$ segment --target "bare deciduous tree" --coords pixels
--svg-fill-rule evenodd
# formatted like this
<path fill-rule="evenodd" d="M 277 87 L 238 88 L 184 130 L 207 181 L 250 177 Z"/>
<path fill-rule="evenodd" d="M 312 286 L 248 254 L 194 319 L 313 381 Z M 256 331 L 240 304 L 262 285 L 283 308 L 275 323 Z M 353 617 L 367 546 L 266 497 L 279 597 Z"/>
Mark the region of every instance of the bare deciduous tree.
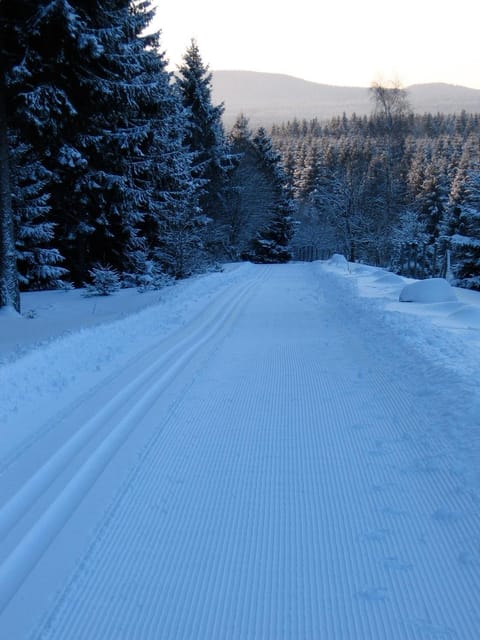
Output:
<path fill-rule="evenodd" d="M 411 109 L 406 91 L 397 81 L 388 86 L 381 83 L 373 83 L 369 91 L 374 104 L 374 110 L 378 131 L 383 140 L 380 162 L 383 168 L 384 194 L 382 227 L 387 230 L 396 224 L 397 206 L 401 189 L 398 178 L 399 177 L 398 166 L 403 153 L 402 147 L 408 128 L 408 117 L 411 113 Z"/>
<path fill-rule="evenodd" d="M 376 114 L 385 119 L 386 127 L 392 129 L 395 127 L 395 120 L 402 119 L 406 117 L 412 111 L 409 102 L 407 92 L 399 82 L 395 82 L 388 86 L 378 82 L 373 82 L 370 88 L 370 95 L 373 102 Z"/>

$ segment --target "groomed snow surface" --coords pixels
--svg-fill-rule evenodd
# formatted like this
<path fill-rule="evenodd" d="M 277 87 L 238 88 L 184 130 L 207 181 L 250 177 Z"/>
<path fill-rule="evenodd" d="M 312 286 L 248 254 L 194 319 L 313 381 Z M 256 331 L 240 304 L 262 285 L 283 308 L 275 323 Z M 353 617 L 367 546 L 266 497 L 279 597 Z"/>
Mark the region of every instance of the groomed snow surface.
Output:
<path fill-rule="evenodd" d="M 24 294 L 25 318 L 3 311 L 0 317 L 0 632 L 1 640 L 477 640 L 480 636 L 480 295 L 435 282 L 417 283 L 369 266 L 349 264 L 338 256 L 326 263 L 275 265 L 228 265 L 223 273 L 206 274 L 155 293 L 123 291 L 109 298 L 84 298 L 77 291 Z"/>

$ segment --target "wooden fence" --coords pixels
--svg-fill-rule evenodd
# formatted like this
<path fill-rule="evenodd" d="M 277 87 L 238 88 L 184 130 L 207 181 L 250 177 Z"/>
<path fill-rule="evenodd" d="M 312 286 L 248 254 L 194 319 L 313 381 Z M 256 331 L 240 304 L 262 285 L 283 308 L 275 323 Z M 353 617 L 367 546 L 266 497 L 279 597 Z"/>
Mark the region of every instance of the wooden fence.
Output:
<path fill-rule="evenodd" d="M 327 249 L 322 249 L 313 245 L 306 245 L 308 246 L 296 247 L 293 252 L 293 256 L 294 260 L 298 261 L 307 262 L 311 262 L 317 260 L 326 260 L 331 256 L 332 252 Z"/>

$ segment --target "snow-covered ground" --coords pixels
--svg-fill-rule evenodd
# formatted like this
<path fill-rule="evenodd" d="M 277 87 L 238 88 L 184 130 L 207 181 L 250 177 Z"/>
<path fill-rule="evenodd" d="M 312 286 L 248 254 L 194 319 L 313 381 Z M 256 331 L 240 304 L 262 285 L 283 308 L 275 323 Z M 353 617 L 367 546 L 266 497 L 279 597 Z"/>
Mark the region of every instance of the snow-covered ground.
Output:
<path fill-rule="evenodd" d="M 135 289 L 122 290 L 111 296 L 85 297 L 81 290 L 24 293 L 22 297 L 22 316 L 0 309 L 0 409 L 1 449 L 2 454 L 36 431 L 39 424 L 47 422 L 52 414 L 95 387 L 126 364 L 131 358 L 135 358 L 168 336 L 173 336 L 217 296 L 245 277 L 252 265 L 234 265 L 225 265 L 225 272 L 203 275 L 161 290 L 140 293 Z M 31 415 L 35 415 L 35 424 L 31 423 Z"/>
<path fill-rule="evenodd" d="M 433 283 L 416 283 L 372 267 L 350 264 L 338 257 L 327 263 L 276 265 L 229 265 L 223 273 L 206 274 L 157 292 L 122 291 L 109 298 L 84 298 L 77 291 L 24 294 L 22 319 L 4 311 L 0 314 L 0 590 L 0 639 L 60 640 L 303 639 L 349 640 L 478 639 L 480 578 L 480 294 Z"/>

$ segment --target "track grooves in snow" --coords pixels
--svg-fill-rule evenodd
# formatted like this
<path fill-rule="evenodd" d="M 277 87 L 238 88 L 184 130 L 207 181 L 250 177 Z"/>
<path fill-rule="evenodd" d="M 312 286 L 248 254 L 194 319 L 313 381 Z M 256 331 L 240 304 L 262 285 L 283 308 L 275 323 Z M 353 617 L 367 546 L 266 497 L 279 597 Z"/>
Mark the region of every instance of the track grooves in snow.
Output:
<path fill-rule="evenodd" d="M 427 437 L 432 413 L 413 403 L 404 386 L 395 382 L 397 364 L 387 352 L 374 358 L 368 349 L 368 337 L 343 326 L 334 299 L 325 300 L 320 294 L 310 265 L 275 266 L 229 328 L 227 337 L 211 353 L 200 376 L 192 379 L 187 394 L 158 421 L 162 426 L 146 444 L 139 462 L 132 468 L 81 563 L 32 638 L 50 640 L 102 638 L 106 640 L 261 639 L 405 640 L 478 639 L 478 598 L 480 579 L 478 556 L 478 510 L 468 495 L 461 493 L 446 450 Z"/>
<path fill-rule="evenodd" d="M 254 279 L 220 296 L 185 332 L 187 336 L 177 342 L 165 353 L 156 359 L 82 426 L 30 479 L 4 506 L 0 512 L 0 542 L 64 471 L 72 461 L 90 442 L 101 428 L 104 432 L 101 442 L 95 444 L 67 484 L 54 496 L 50 498 L 49 505 L 0 565 L 0 612 L 3 610 L 56 535 L 132 431 L 136 429 L 164 389 L 188 364 L 194 355 L 209 342 L 215 342 L 219 333 L 241 307 L 258 279 Z"/>

